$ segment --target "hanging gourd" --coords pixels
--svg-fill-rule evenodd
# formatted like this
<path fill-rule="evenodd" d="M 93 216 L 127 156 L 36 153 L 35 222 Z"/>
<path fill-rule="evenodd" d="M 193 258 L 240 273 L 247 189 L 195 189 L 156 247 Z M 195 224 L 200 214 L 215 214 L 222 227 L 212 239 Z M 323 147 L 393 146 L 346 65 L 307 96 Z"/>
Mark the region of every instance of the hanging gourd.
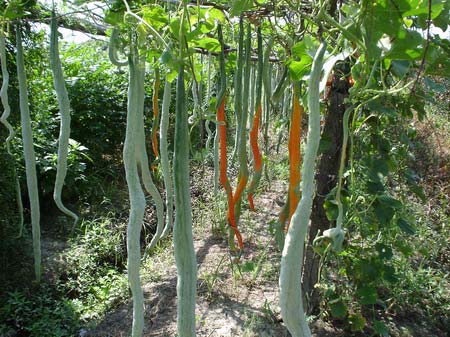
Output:
<path fill-rule="evenodd" d="M 233 200 L 235 211 L 234 217 L 236 222 L 236 226 L 238 226 L 240 218 L 241 210 L 242 196 L 247 184 L 249 175 L 247 159 L 247 131 L 246 129 L 248 117 L 250 84 L 249 77 L 250 79 L 251 61 L 251 27 L 248 23 L 245 45 L 245 65 L 244 74 L 243 101 L 240 121 L 241 127 L 239 131 L 239 141 L 238 154 L 239 168 L 238 181 Z"/>
<path fill-rule="evenodd" d="M 164 229 L 161 235 L 161 239 L 165 237 L 173 227 L 173 186 L 168 149 L 168 142 L 167 138 L 170 114 L 171 92 L 171 82 L 166 78 L 164 88 L 160 126 L 160 150 L 161 168 L 166 194 L 166 221 Z"/>
<path fill-rule="evenodd" d="M 152 147 L 155 157 L 159 157 L 158 144 L 157 137 L 159 121 L 159 110 L 158 101 L 160 82 L 160 72 L 158 66 L 159 65 L 155 65 L 155 77 L 153 89 L 152 105 L 153 111 L 152 137 Z"/>
<path fill-rule="evenodd" d="M 218 92 L 216 100 L 217 118 L 217 123 L 219 131 L 220 145 L 220 181 L 226 192 L 228 203 L 228 212 L 227 217 L 231 228 L 238 242 L 239 248 L 242 252 L 243 248 L 243 244 L 242 237 L 238 229 L 235 217 L 234 199 L 231 185 L 227 175 L 227 153 L 226 130 L 225 105 L 226 99 L 226 72 L 225 67 L 224 46 L 222 28 L 220 24 L 218 26 L 218 38 L 221 45 L 221 51 L 219 55 L 219 65 L 220 69 L 219 74 L 220 79 Z M 234 241 L 230 239 L 230 245 L 232 250 L 235 250 Z"/>
<path fill-rule="evenodd" d="M 300 193 L 299 189 L 301 176 L 301 150 L 300 146 L 301 140 L 301 121 L 303 110 L 303 108 L 300 104 L 298 96 L 298 87 L 294 85 L 294 89 L 292 105 L 293 106 L 291 120 L 288 149 L 289 153 L 289 171 L 290 175 L 288 196 L 289 200 L 289 214 L 287 220 L 287 225 L 285 231 L 287 231 L 292 217 L 297 207 L 300 197 Z"/>
<path fill-rule="evenodd" d="M 256 97 L 255 101 L 256 111 L 254 116 L 252 128 L 250 132 L 250 143 L 253 156 L 254 168 L 254 174 L 248 188 L 248 199 L 251 210 L 255 211 L 253 196 L 255 190 L 261 178 L 263 166 L 262 158 L 258 144 L 258 139 L 259 129 L 262 112 L 262 84 L 263 62 L 262 40 L 261 27 L 258 26 L 257 33 L 258 57 L 256 87 Z"/>
<path fill-rule="evenodd" d="M 2 85 L 0 91 L 0 97 L 4 110 L 0 118 L 0 122 L 6 127 L 8 131 L 8 135 L 5 141 L 6 149 L 9 156 L 12 157 L 11 147 L 10 142 L 14 138 L 15 132 L 12 126 L 7 120 L 10 114 L 11 110 L 9 103 L 8 95 L 9 77 L 9 73 L 7 68 L 6 47 L 5 37 L 2 26 L 0 29 L 0 58 L 2 77 Z M 15 181 L 16 199 L 18 209 L 19 219 L 19 232 L 17 237 L 21 237 L 22 235 L 24 219 L 23 212 L 23 204 L 22 200 L 20 184 L 15 165 L 14 163 L 12 168 Z"/>
<path fill-rule="evenodd" d="M 27 91 L 27 81 L 25 71 L 24 59 L 20 24 L 16 25 L 16 42 L 17 46 L 16 59 L 19 94 L 19 101 L 21 117 L 21 121 L 23 148 L 25 161 L 26 177 L 28 192 L 30 203 L 32 231 L 33 245 L 34 266 L 36 281 L 40 283 L 41 275 L 41 255 L 40 232 L 40 218 L 39 197 L 37 181 L 36 167 L 36 163 L 29 107 L 29 103 Z"/>
<path fill-rule="evenodd" d="M 187 3 L 183 2 L 184 6 L 181 21 L 179 35 L 179 57 L 180 63 L 178 71 L 176 94 L 176 109 L 174 151 L 174 174 L 175 208 L 175 220 L 173 234 L 175 258 L 177 270 L 177 328 L 179 336 L 188 337 L 195 337 L 195 306 L 197 283 L 197 266 L 192 233 L 192 211 L 190 191 L 189 166 L 189 134 L 188 115 L 186 107 L 186 102 L 184 76 L 184 57 L 185 53 L 184 49 L 186 41 L 185 36 L 184 25 L 187 13 Z"/>
<path fill-rule="evenodd" d="M 143 333 L 144 323 L 144 300 L 140 280 L 140 262 L 141 258 L 140 247 L 140 234 L 144 216 L 146 201 L 139 177 L 136 152 L 138 151 L 138 133 L 139 105 L 141 100 L 139 96 L 139 77 L 142 72 L 139 68 L 143 68 L 143 61 L 134 43 L 132 41 L 129 59 L 129 81 L 127 111 L 127 121 L 126 132 L 123 151 L 123 158 L 130 201 L 130 207 L 129 220 L 127 230 L 127 268 L 129 285 L 131 290 L 133 301 L 133 310 L 132 337 L 141 337 Z"/>
<path fill-rule="evenodd" d="M 301 199 L 292 217 L 290 225 L 285 240 L 281 261 L 281 266 L 279 282 L 279 287 L 280 291 L 279 298 L 281 313 L 283 320 L 293 337 L 310 337 L 311 333 L 306 321 L 303 303 L 301 281 L 301 276 L 303 264 L 304 245 L 308 227 L 308 223 L 310 218 L 315 190 L 314 180 L 317 152 L 319 147 L 320 137 L 320 109 L 319 86 L 320 76 L 323 64 L 323 58 L 326 48 L 325 42 L 322 42 L 319 47 L 314 58 L 308 86 L 308 108 L 309 112 L 308 133 L 303 165 L 302 172 L 303 179 L 301 183 L 301 190 L 302 194 Z"/>
<path fill-rule="evenodd" d="M 58 44 L 58 30 L 57 21 L 53 10 L 50 27 L 50 64 L 53 77 L 53 81 L 59 107 L 60 121 L 60 130 L 58 142 L 57 166 L 53 198 L 58 208 L 65 214 L 73 219 L 74 222 L 73 229 L 78 221 L 78 216 L 64 205 L 62 201 L 62 190 L 64 185 L 64 181 L 67 173 L 67 164 L 70 130 L 70 103 L 65 84 L 62 67 L 59 55 Z"/>

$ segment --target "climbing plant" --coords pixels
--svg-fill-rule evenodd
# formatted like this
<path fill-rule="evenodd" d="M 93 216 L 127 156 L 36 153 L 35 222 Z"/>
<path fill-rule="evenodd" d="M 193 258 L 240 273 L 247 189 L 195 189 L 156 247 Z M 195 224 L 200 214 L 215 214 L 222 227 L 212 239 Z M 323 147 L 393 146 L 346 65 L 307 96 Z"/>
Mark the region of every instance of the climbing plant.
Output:
<path fill-rule="evenodd" d="M 304 297 L 301 281 L 307 273 L 316 272 L 318 280 L 302 286 L 322 290 L 326 307 L 332 316 L 345 320 L 356 331 L 365 328 L 363 307 L 376 304 L 379 298 L 378 282 L 395 282 L 397 269 L 390 261 L 396 251 L 407 251 L 404 235 L 415 235 L 414 221 L 405 207 L 406 197 L 395 187 L 402 178 L 391 173 L 405 169 L 406 145 L 389 140 L 397 132 L 407 141 L 411 137 L 403 120 L 426 117 L 425 105 L 433 99 L 427 94 L 427 86 L 437 86 L 432 76 L 449 74 L 449 40 L 431 35 L 432 26 L 448 29 L 449 4 L 445 1 L 277 1 L 217 1 L 205 3 L 184 1 L 144 2 L 113 1 L 106 4 L 99 15 L 103 21 L 97 31 L 108 44 L 108 56 L 116 72 L 128 75 L 123 91 L 127 90 L 126 120 L 119 120 L 112 128 L 122 128 L 123 141 L 113 142 L 115 150 L 121 145 L 129 202 L 127 234 L 127 274 L 133 300 L 132 337 L 142 336 L 144 329 L 144 301 L 140 270 L 142 253 L 150 258 L 155 246 L 173 230 L 174 255 L 177 267 L 177 332 L 181 337 L 195 336 L 195 304 L 197 288 L 197 265 L 194 247 L 190 178 L 190 160 L 197 151 L 206 151 L 208 160 L 214 132 L 214 176 L 213 181 L 215 203 L 225 199 L 224 220 L 227 227 L 231 263 L 240 264 L 246 248 L 246 229 L 242 214 L 244 210 L 261 211 L 256 201 L 263 180 L 270 185 L 268 170 L 272 147 L 289 154 L 289 180 L 275 235 L 282 254 L 279 280 L 281 313 L 284 323 L 293 336 L 312 336 L 304 312 Z M 62 203 L 63 189 L 70 151 L 70 91 L 76 92 L 77 74 L 64 78 L 58 43 L 58 25 L 71 25 L 56 11 L 47 14 L 44 4 L 13 1 L 1 3 L 2 18 L 0 36 L 2 75 L 1 99 L 4 111 L 0 120 L 8 130 L 6 145 L 9 156 L 13 129 L 7 119 L 11 109 L 8 100 L 9 73 L 7 68 L 6 44 L 15 45 L 21 120 L 22 144 L 31 219 L 36 280 L 41 276 L 39 181 L 27 91 L 25 59 L 22 41 L 31 21 L 50 21 L 50 62 L 59 110 L 60 131 L 53 163 L 55 167 L 54 199 L 59 209 L 77 221 L 79 217 Z M 320 126 L 330 118 L 341 118 L 342 141 L 336 149 L 338 161 L 335 172 L 326 172 L 331 185 L 327 196 L 316 194 L 317 161 L 322 159 L 331 136 Z M 357 287 L 355 291 L 321 285 L 321 269 L 338 263 L 344 264 L 339 273 Z M 140 239 L 147 205 L 155 209 L 154 230 L 148 247 L 141 247 Z M 340 116 L 332 116 L 330 107 L 337 77 L 346 84 L 340 100 Z M 78 122 L 72 135 L 82 134 L 79 128 L 86 128 L 107 138 L 112 134 L 85 119 L 74 117 Z M 424 196 L 410 171 L 405 180 L 410 191 L 420 198 Z M 309 223 L 316 204 L 328 217 L 320 224 Z M 320 264 L 308 265 L 309 254 L 304 249 L 320 259 Z M 356 298 L 359 304 L 351 308 L 347 294 Z M 19 212 L 21 195 L 19 179 L 16 187 Z M 101 156 L 104 147 L 91 142 Z M 273 132 L 277 128 L 279 141 L 273 142 Z M 375 332 L 381 334 L 382 326 L 378 324 Z M 322 203 L 314 203 L 317 198 L 326 198 Z M 163 180 L 154 179 L 160 171 Z M 288 134 L 287 147 L 282 139 Z M 307 123 L 307 136 L 302 135 Z"/>

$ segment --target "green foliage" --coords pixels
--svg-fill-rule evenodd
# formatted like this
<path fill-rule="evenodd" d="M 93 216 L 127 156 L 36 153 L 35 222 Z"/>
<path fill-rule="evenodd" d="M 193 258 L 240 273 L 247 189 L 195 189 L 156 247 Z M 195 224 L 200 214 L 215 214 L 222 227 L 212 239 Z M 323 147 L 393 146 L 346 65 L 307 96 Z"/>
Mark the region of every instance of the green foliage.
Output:
<path fill-rule="evenodd" d="M 79 328 L 78 316 L 74 311 L 73 306 L 69 300 L 46 284 L 43 284 L 34 288 L 27 288 L 10 292 L 0 298 L 0 335 L 4 336 L 23 335 L 34 337 L 44 336 L 53 337 L 65 337 L 74 336 Z"/>
<path fill-rule="evenodd" d="M 126 258 L 125 249 L 124 225 L 118 225 L 112 217 L 83 222 L 82 229 L 77 237 L 73 239 L 69 249 L 65 251 L 62 257 L 65 262 L 65 267 L 57 272 L 58 285 L 70 299 L 75 311 L 79 314 L 81 319 L 86 321 L 99 318 L 128 295 L 126 276 L 121 272 L 125 267 Z"/>

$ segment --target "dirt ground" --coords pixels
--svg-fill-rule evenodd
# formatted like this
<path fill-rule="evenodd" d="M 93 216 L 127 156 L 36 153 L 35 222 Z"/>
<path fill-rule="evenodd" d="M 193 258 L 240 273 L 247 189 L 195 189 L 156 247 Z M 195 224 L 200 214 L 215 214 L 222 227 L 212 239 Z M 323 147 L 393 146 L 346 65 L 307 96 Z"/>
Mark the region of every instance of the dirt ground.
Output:
<path fill-rule="evenodd" d="M 194 228 L 194 244 L 197 256 L 198 274 L 196 309 L 196 332 L 199 337 L 291 337 L 282 321 L 278 304 L 278 283 L 280 254 L 274 239 L 273 228 L 286 193 L 287 182 L 281 180 L 274 174 L 255 197 L 256 212 L 250 211 L 245 202 L 239 226 L 244 239 L 245 250 L 238 264 L 234 263 L 228 246 L 226 229 L 220 227 L 224 220 L 224 215 L 217 211 L 217 203 L 213 196 L 211 169 L 204 170 L 200 168 L 193 173 L 191 187 Z M 176 337 L 176 270 L 172 246 L 169 240 L 165 248 L 158 251 L 147 259 L 143 265 L 143 287 L 145 299 L 145 337 Z M 131 335 L 132 311 L 131 299 L 110 313 L 91 331 L 85 330 L 79 335 L 85 337 L 123 337 Z M 434 337 L 445 337 L 441 333 L 434 334 L 416 322 L 408 321 L 389 324 L 391 336 L 398 337 L 421 336 Z M 310 324 L 314 337 L 374 336 L 369 333 L 351 333 L 316 318 Z"/>

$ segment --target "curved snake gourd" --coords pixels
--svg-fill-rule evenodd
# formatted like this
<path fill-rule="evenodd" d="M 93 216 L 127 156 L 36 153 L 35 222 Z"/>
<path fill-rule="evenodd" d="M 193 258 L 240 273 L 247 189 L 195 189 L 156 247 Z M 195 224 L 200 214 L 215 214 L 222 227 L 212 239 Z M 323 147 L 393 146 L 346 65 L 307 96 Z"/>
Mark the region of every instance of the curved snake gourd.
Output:
<path fill-rule="evenodd" d="M 126 66 L 128 65 L 128 60 L 120 60 L 118 59 L 119 39 L 120 30 L 118 27 L 114 27 L 111 33 L 110 40 L 108 47 L 108 53 L 111 63 L 119 67 Z"/>
<path fill-rule="evenodd" d="M 226 125 L 225 111 L 226 93 L 226 72 L 225 65 L 224 46 L 222 28 L 220 24 L 218 26 L 218 39 L 221 46 L 221 51 L 219 55 L 220 77 L 217 96 L 216 100 L 217 120 L 220 142 L 220 181 L 226 192 L 228 203 L 228 219 L 232 232 L 230 230 L 230 248 L 235 251 L 235 247 L 233 237 L 233 232 L 238 242 L 240 251 L 243 251 L 243 244 L 242 237 L 238 229 L 235 217 L 235 209 L 234 198 L 231 185 L 227 175 L 227 158 Z"/>
<path fill-rule="evenodd" d="M 21 122 L 23 143 L 23 147 L 25 162 L 27 186 L 30 203 L 32 230 L 33 245 L 34 265 L 36 280 L 40 283 L 41 275 L 41 255 L 40 232 L 40 219 L 39 198 L 37 182 L 36 163 L 30 115 L 27 88 L 22 41 L 20 24 L 16 28 L 16 39 L 17 47 L 16 58 L 17 72 L 19 91 L 19 98 L 21 117 Z"/>
<path fill-rule="evenodd" d="M 231 158 L 234 159 L 239 150 L 239 146 L 241 131 L 242 126 L 241 123 L 243 107 L 243 98 L 242 93 L 244 65 L 244 22 L 243 18 L 241 16 L 239 23 L 239 31 L 238 52 L 236 66 L 236 72 L 234 80 L 235 93 L 234 98 L 234 105 L 236 117 L 236 125 L 235 142 L 233 152 Z"/>
<path fill-rule="evenodd" d="M 159 95 L 160 79 L 160 73 L 158 65 L 155 65 L 155 71 L 154 69 L 155 77 L 153 89 L 152 104 L 153 113 L 152 134 L 151 141 L 152 139 L 152 147 L 155 157 L 159 157 L 158 141 L 157 133 L 158 135 L 158 129 L 160 122 L 159 120 L 160 118 L 158 102 Z"/>
<path fill-rule="evenodd" d="M 243 94 L 242 109 L 240 119 L 239 142 L 238 153 L 239 169 L 238 182 L 233 199 L 235 210 L 235 216 L 236 225 L 238 227 L 241 211 L 242 196 L 247 184 L 249 174 L 247 160 L 247 131 L 246 129 L 248 117 L 249 102 L 250 82 L 249 83 L 251 66 L 251 27 L 248 23 L 245 45 L 245 65 L 243 81 L 244 85 L 243 90 Z"/>
<path fill-rule="evenodd" d="M 176 106 L 174 152 L 174 166 L 175 220 L 173 234 L 175 258 L 177 270 L 177 325 L 178 335 L 184 337 L 195 337 L 195 306 L 197 286 L 197 265 L 195 252 L 193 242 L 192 225 L 192 210 L 190 192 L 189 161 L 189 135 L 188 114 L 186 110 L 186 98 L 184 78 L 184 53 L 185 31 L 180 29 L 179 36 L 180 45 L 179 48 L 179 57 L 180 63 L 178 71 L 176 94 Z M 187 5 L 186 0 L 183 0 L 183 11 L 180 28 L 183 28 L 187 13 Z"/>
<path fill-rule="evenodd" d="M 129 80 L 127 110 L 127 117 L 126 132 L 123 153 L 123 158 L 130 201 L 130 212 L 127 230 L 127 250 L 128 254 L 127 259 L 128 278 L 133 300 L 133 312 L 132 337 L 141 337 L 143 333 L 144 323 L 144 302 L 143 293 L 140 282 L 140 262 L 141 258 L 140 247 L 140 234 L 144 216 L 146 203 L 144 192 L 139 178 L 137 153 L 139 150 L 139 106 L 141 99 L 139 95 L 140 90 L 138 86 L 140 82 L 139 77 L 143 72 L 138 68 L 143 66 L 143 61 L 139 56 L 136 46 L 132 46 L 131 53 L 129 56 Z"/>
<path fill-rule="evenodd" d="M 78 220 L 78 216 L 67 208 L 64 205 L 61 198 L 64 182 L 67 172 L 67 164 L 70 130 L 70 103 L 64 80 L 63 72 L 59 56 L 58 45 L 58 41 L 57 20 L 53 11 L 50 27 L 50 64 L 53 76 L 53 81 L 58 101 L 60 117 L 60 129 L 58 145 L 57 167 L 53 197 L 58 208 L 65 214 L 74 219 L 74 227 Z"/>
<path fill-rule="evenodd" d="M 323 64 L 323 58 L 326 48 L 325 42 L 322 42 L 314 58 L 309 83 L 308 103 L 309 115 L 307 142 L 302 169 L 302 173 L 303 179 L 301 183 L 302 196 L 298 206 L 292 218 L 290 226 L 286 236 L 284 248 L 282 254 L 279 284 L 280 293 L 279 298 L 281 314 L 286 325 L 293 337 L 310 337 L 311 333 L 306 321 L 304 312 L 301 285 L 301 273 L 303 265 L 304 244 L 312 208 L 313 197 L 315 190 L 314 179 L 316 160 L 320 139 L 320 118 L 319 85 L 320 76 Z"/>
<path fill-rule="evenodd" d="M 166 222 L 161 238 L 166 237 L 169 232 L 173 227 L 173 189 L 172 176 L 168 152 L 168 146 L 167 135 L 169 126 L 171 94 L 171 83 L 166 79 L 164 87 L 160 126 L 160 149 L 161 167 L 166 193 Z"/>
<path fill-rule="evenodd" d="M 157 214 L 157 229 L 147 249 L 149 251 L 155 247 L 160 238 L 164 228 L 164 209 L 162 197 L 153 182 L 148 161 L 148 156 L 145 145 L 144 112 L 144 107 L 145 93 L 144 89 L 145 75 L 145 61 L 140 59 L 138 64 L 135 68 L 137 85 L 137 104 L 136 108 L 137 112 L 137 140 L 136 149 L 137 161 L 142 177 L 142 181 L 146 190 L 154 200 Z"/>
<path fill-rule="evenodd" d="M 205 116 L 207 116 L 209 108 L 208 107 L 210 102 L 211 90 L 211 72 L 212 74 L 211 65 L 211 60 L 212 58 L 211 53 L 208 53 L 208 71 L 207 78 L 206 95 L 205 100 L 204 100 L 202 109 Z M 205 123 L 205 127 L 207 134 L 207 139 L 205 144 L 205 148 L 208 152 L 209 151 L 210 143 L 212 139 L 212 132 L 209 126 L 211 120 L 207 117 Z"/>
<path fill-rule="evenodd" d="M 7 153 L 12 156 L 11 150 L 10 141 L 14 138 L 15 132 L 11 125 L 7 120 L 10 114 L 11 109 L 9 103 L 8 95 L 9 77 L 9 73 L 7 68 L 6 47 L 5 36 L 3 31 L 0 27 L 0 58 L 2 77 L 2 85 L 0 91 L 0 97 L 4 110 L 0 118 L 0 122 L 6 127 L 8 131 L 8 135 L 5 141 Z M 18 237 L 21 237 L 23 229 L 24 218 L 23 213 L 23 205 L 21 193 L 20 183 L 17 174 L 15 165 L 13 165 L 13 172 L 15 179 L 16 200 L 18 209 L 19 217 L 19 232 Z"/>
<path fill-rule="evenodd" d="M 248 198 L 251 210 L 254 210 L 254 206 L 253 195 L 257 186 L 258 186 L 262 173 L 263 165 L 261 153 L 258 144 L 258 136 L 260 123 L 262 112 L 262 85 L 263 61 L 262 40 L 261 27 L 259 26 L 257 31 L 258 49 L 258 58 L 256 86 L 256 97 L 255 102 L 256 110 L 250 135 L 250 141 L 254 162 L 254 174 L 248 188 Z"/>
<path fill-rule="evenodd" d="M 189 161 L 189 148 L 188 115 L 186 109 L 185 87 L 184 80 L 184 66 L 180 65 L 177 81 L 176 102 L 175 143 L 174 146 L 174 175 L 175 197 L 175 207 L 176 215 L 173 234 L 174 240 L 175 257 L 177 266 L 177 296 L 178 300 L 177 311 L 177 324 L 179 336 L 187 337 L 191 337 L 195 336 L 195 305 L 197 273 L 197 267 L 192 234 L 192 212 L 190 196 Z"/>

